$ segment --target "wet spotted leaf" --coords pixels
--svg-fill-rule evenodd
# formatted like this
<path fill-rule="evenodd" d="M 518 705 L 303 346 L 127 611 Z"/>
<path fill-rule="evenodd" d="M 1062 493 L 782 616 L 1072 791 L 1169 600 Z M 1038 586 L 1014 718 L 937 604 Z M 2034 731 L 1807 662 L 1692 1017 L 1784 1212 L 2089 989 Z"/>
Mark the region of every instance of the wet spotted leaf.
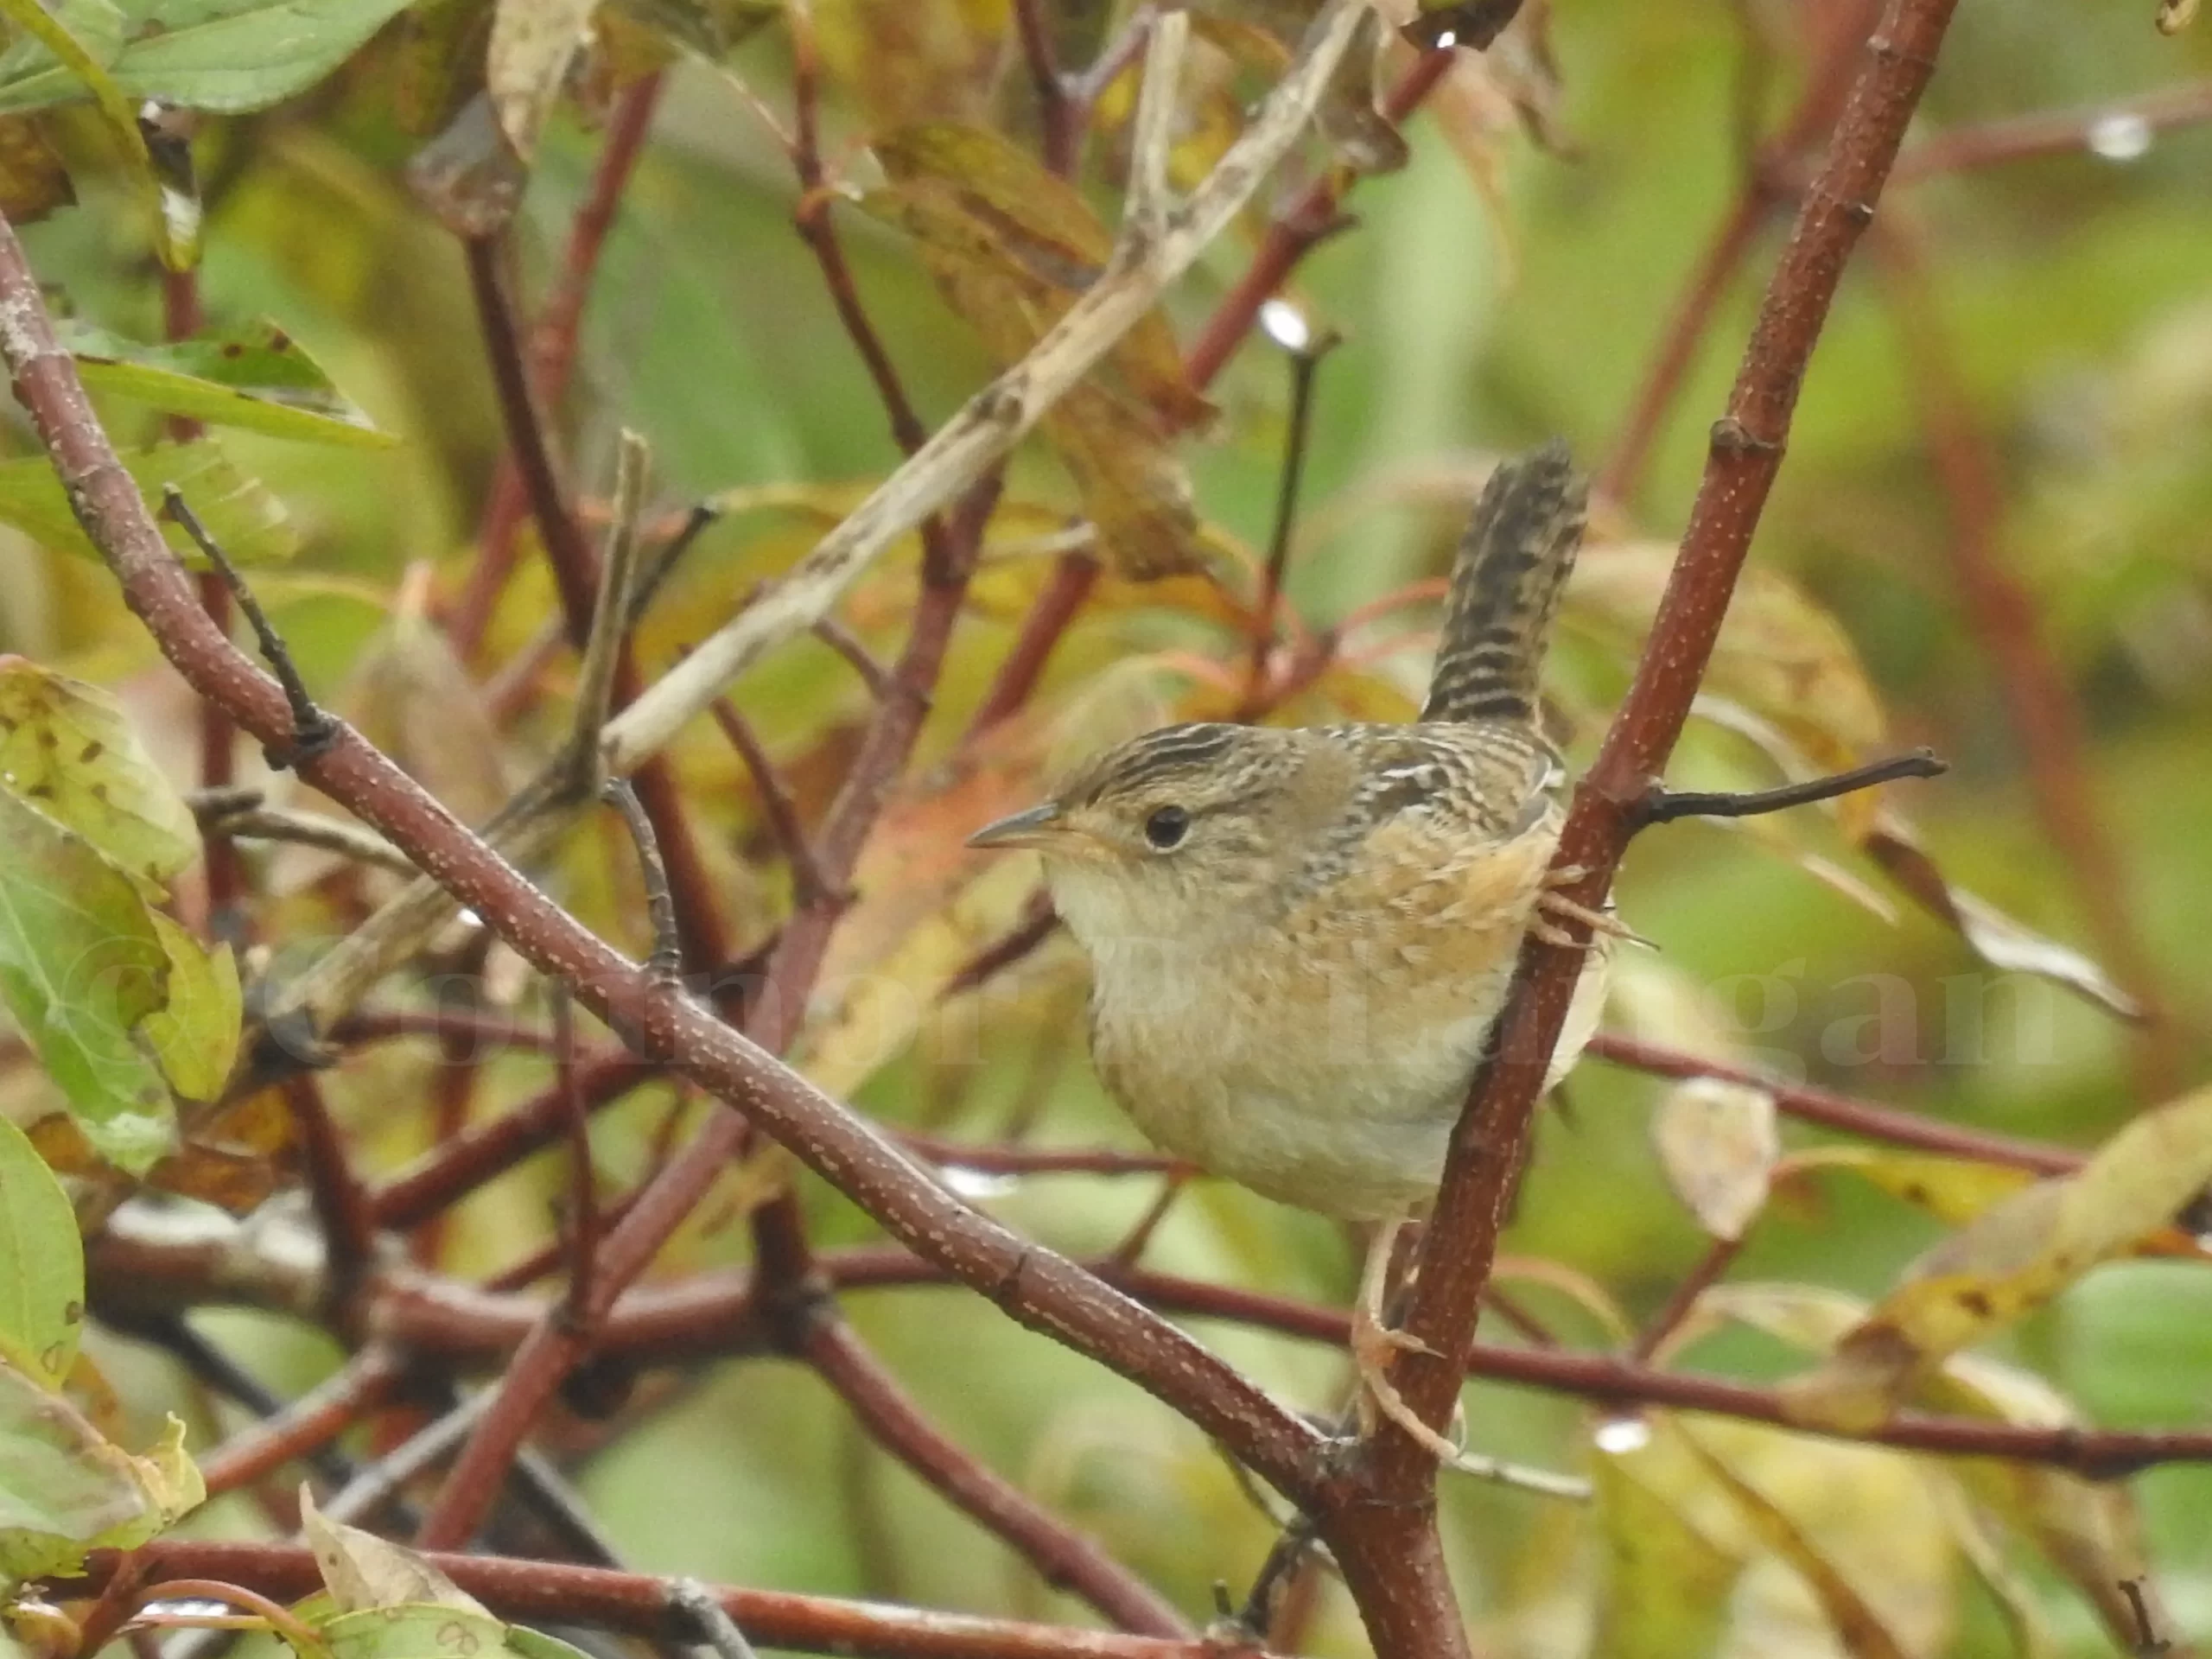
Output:
<path fill-rule="evenodd" d="M 151 895 L 162 893 L 171 878 L 199 855 L 200 838 L 191 813 L 109 692 L 17 657 L 0 657 L 0 785 L 49 817 L 82 834 Z"/>
<path fill-rule="evenodd" d="M 138 1027 L 168 1001 L 168 954 L 140 889 L 87 840 L 0 789 L 0 998 L 86 1134 L 102 1155 L 127 1170 L 142 1173 L 168 1147 L 172 1131 L 170 1099 L 161 1073 L 143 1044 Z"/>
<path fill-rule="evenodd" d="M 382 1609 L 435 1609 L 489 1617 L 481 1604 L 453 1584 L 450 1579 L 419 1553 L 323 1515 L 315 1502 L 311 1487 L 303 1483 L 300 1488 L 301 1528 L 334 1611 L 340 1616 Z"/>
<path fill-rule="evenodd" d="M 1910 1650 L 1894 1634 L 1885 1618 L 1805 1523 L 1745 1475 L 1716 1442 L 1683 1425 L 1679 1431 L 1685 1447 L 1734 1503 L 1738 1514 L 1764 1547 L 1795 1571 L 1808 1586 L 1840 1646 L 1855 1659 L 1906 1659 Z"/>
<path fill-rule="evenodd" d="M 54 1174 L 22 1129 L 0 1116 L 0 1359 L 34 1381 L 55 1388 L 71 1371 L 84 1319 L 85 1276 L 82 1245 L 73 1210 Z"/>
<path fill-rule="evenodd" d="M 160 507 L 164 486 L 173 483 L 184 492 L 188 504 L 233 563 L 249 565 L 289 558 L 300 542 L 278 499 L 259 482 L 238 472 L 215 438 L 205 437 L 184 443 L 164 443 L 121 453 L 119 458 L 154 512 Z M 97 562 L 99 552 L 86 537 L 48 460 L 41 456 L 0 461 L 0 524 L 10 524 L 47 547 Z M 170 546 L 188 565 L 204 569 L 207 562 L 181 529 L 162 519 L 161 528 Z"/>
<path fill-rule="evenodd" d="M 2013 1167 L 1875 1147 L 1842 1146 L 1815 1148 L 1790 1154 L 1776 1170 L 1777 1183 L 1798 1180 L 1821 1170 L 1845 1171 L 1951 1225 L 1962 1225 L 2036 1180 L 2032 1173 Z"/>
<path fill-rule="evenodd" d="M 77 358 L 80 377 L 89 389 L 109 391 L 171 413 L 287 437 L 359 447 L 386 447 L 397 440 L 375 427 L 363 411 L 343 395 L 299 343 L 272 322 L 262 321 L 158 346 L 131 341 L 79 321 L 63 320 L 55 324 L 58 339 Z"/>
<path fill-rule="evenodd" d="M 164 1006 L 147 1016 L 141 1027 L 143 1038 L 175 1093 L 188 1101 L 210 1102 L 220 1093 L 235 1062 L 242 1030 L 243 999 L 237 963 L 228 944 L 208 949 L 164 913 L 156 910 L 150 914 L 168 963 L 168 996 Z"/>
<path fill-rule="evenodd" d="M 200 1503 L 206 1494 L 198 1469 L 183 1450 L 184 1425 L 170 1415 L 162 1439 L 143 1456 L 126 1452 L 99 1433 L 72 1403 L 7 1363 L 0 1363 L 0 1580 L 13 1581 L 73 1572 L 91 1548 L 130 1548 L 148 1541 Z"/>
<path fill-rule="evenodd" d="M 2141 1523 L 2133 1492 L 2123 1484 L 2092 1480 L 2054 1466 L 1997 1459 L 1967 1459 L 1953 1463 L 1969 1513 L 1944 1512 L 1963 1552 L 1986 1579 L 2003 1576 L 2003 1562 L 1989 1563 L 1984 1538 L 1962 1535 L 1996 1529 L 2035 1549 L 2094 1606 L 2122 1650 L 2133 1644 L 2139 1632 L 2125 1582 L 2149 1583 Z M 1929 1410 L 2041 1428 L 2080 1427 L 2082 1415 L 2054 1386 L 2031 1373 L 1975 1354 L 1953 1354 L 1921 1379 L 1912 1400 Z M 1717 1287 L 1700 1295 L 1689 1323 L 1692 1331 L 1705 1331 L 1725 1320 L 1737 1320 L 1813 1353 L 1826 1353 L 1866 1319 L 1867 1305 L 1841 1293 L 1802 1285 L 1739 1284 Z M 2008 1615 L 2031 1645 L 2040 1622 L 2031 1605 Z M 2001 1602 L 2011 1593 L 2009 1586 L 1992 1583 Z"/>

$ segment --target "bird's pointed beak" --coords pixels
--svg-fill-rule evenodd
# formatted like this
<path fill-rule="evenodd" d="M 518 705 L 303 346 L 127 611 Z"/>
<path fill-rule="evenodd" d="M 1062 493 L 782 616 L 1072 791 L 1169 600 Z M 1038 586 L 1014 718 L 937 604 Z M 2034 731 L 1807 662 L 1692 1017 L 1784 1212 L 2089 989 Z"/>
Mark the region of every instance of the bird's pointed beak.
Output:
<path fill-rule="evenodd" d="M 992 823 L 969 836 L 967 844 L 972 847 L 994 849 L 1035 848 L 1054 843 L 1069 833 L 1056 804 L 1048 802 Z"/>

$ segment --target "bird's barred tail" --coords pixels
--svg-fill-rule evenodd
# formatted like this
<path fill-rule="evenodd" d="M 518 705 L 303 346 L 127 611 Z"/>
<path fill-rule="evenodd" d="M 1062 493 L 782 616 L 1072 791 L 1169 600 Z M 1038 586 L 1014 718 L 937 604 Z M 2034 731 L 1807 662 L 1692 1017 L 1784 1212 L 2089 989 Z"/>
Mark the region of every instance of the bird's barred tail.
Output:
<path fill-rule="evenodd" d="M 1539 674 L 1561 588 L 1573 563 L 1584 529 L 1587 490 L 1562 441 L 1554 440 L 1541 448 L 1499 465 L 1488 482 L 1458 550 L 1450 584 L 1441 640 L 1421 721 L 1458 721 L 1535 718 Z"/>

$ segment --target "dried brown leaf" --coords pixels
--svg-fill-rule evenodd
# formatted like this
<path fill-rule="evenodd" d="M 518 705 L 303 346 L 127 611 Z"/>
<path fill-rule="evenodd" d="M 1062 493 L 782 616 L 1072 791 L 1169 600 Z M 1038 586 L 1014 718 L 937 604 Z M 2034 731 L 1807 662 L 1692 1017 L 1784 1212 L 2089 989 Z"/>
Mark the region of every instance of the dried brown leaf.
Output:
<path fill-rule="evenodd" d="M 517 156 L 526 162 L 533 158 L 540 132 L 563 86 L 570 63 L 587 40 L 597 0 L 497 0 L 486 51 L 486 81 L 501 132 Z"/>
<path fill-rule="evenodd" d="M 990 113 L 990 92 L 1002 67 L 1007 13 L 1001 9 L 976 7 L 958 0 L 817 0 L 813 8 L 822 58 L 830 77 L 850 92 L 872 128 L 881 130 L 919 122 L 982 120 Z"/>
<path fill-rule="evenodd" d="M 67 171 L 50 137 L 48 118 L 44 115 L 15 114 L 0 117 L 0 209 L 12 223 L 35 222 L 59 207 L 73 205 L 76 200 Z"/>

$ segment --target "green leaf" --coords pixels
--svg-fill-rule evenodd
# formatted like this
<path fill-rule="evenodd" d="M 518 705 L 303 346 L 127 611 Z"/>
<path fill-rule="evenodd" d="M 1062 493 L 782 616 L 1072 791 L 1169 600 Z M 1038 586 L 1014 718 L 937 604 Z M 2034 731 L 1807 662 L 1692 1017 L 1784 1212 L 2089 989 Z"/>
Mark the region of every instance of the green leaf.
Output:
<path fill-rule="evenodd" d="M 0 655 L 0 785 L 47 816 L 85 836 L 154 898 L 163 897 L 168 880 L 198 856 L 201 842 L 190 810 L 138 739 L 136 730 L 108 692 L 20 658 Z"/>
<path fill-rule="evenodd" d="M 125 9 L 128 42 L 112 57 L 107 84 L 129 99 L 158 99 L 183 107 L 238 114 L 264 108 L 305 90 L 333 71 L 404 8 L 407 0 L 178 0 L 156 6 L 139 2 Z M 11 76 L 0 73 L 0 112 L 43 107 L 82 97 L 87 82 L 60 67 L 27 61 Z M 12 16 L 19 7 L 35 9 L 38 0 L 0 0 Z"/>
<path fill-rule="evenodd" d="M 180 343 L 151 345 L 131 341 L 79 321 L 56 321 L 60 340 L 76 358 L 86 385 L 133 399 L 170 413 L 300 440 L 372 448 L 387 447 L 397 440 L 376 428 L 364 411 L 341 393 L 312 358 L 276 324 L 262 319 L 237 328 L 207 332 Z"/>
<path fill-rule="evenodd" d="M 136 1027 L 168 1001 L 168 957 L 145 900 L 131 880 L 84 839 L 7 791 L 0 789 L 0 998 L 63 1096 L 83 1132 L 101 1154 L 129 1172 L 142 1173 L 169 1149 L 173 1135 L 171 1102 L 159 1070 L 136 1039 Z"/>
<path fill-rule="evenodd" d="M 19 1128 L 0 1116 L 0 1358 L 49 1385 L 58 1386 L 74 1360 L 84 1314 L 85 1275 L 81 1238 L 72 1207 L 57 1179 Z"/>
<path fill-rule="evenodd" d="M 140 1030 L 174 1091 L 189 1100 L 212 1102 L 219 1096 L 235 1063 L 242 1029 L 242 992 L 235 957 L 227 944 L 209 951 L 180 925 L 156 910 L 151 916 L 169 961 L 169 995 L 165 1007 L 147 1017 Z"/>
<path fill-rule="evenodd" d="M 0 1363 L 0 1584 L 73 1572 L 91 1548 L 130 1548 L 146 1542 L 203 1500 L 206 1490 L 198 1470 L 183 1451 L 184 1426 L 170 1415 L 163 1439 L 144 1457 L 126 1453 L 99 1433 L 70 1403 L 4 1363 Z"/>
<path fill-rule="evenodd" d="M 159 504 L 163 486 L 173 483 L 184 492 L 188 505 L 234 563 L 246 565 L 289 558 L 298 550 L 298 537 L 278 499 L 257 480 L 238 473 L 213 438 L 204 437 L 182 444 L 164 443 L 123 453 L 120 458 L 152 508 Z M 65 493 L 45 457 L 0 461 L 0 523 L 10 524 L 49 548 L 94 560 L 99 556 L 77 522 Z M 160 520 L 168 543 L 188 565 L 205 569 L 206 561 L 180 528 Z"/>

